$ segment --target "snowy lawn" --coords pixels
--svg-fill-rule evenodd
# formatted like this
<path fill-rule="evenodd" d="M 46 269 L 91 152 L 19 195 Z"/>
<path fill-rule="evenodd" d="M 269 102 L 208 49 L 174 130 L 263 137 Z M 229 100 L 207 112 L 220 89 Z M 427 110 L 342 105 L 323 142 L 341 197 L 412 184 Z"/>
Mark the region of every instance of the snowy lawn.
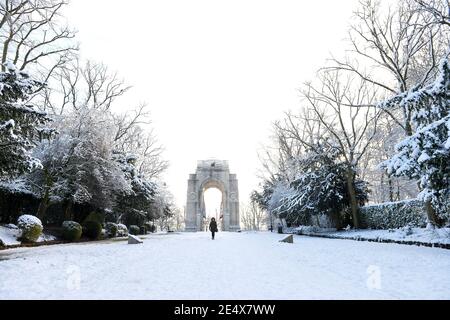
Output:
<path fill-rule="evenodd" d="M 21 232 L 19 229 L 15 228 L 9 228 L 5 226 L 0 226 L 0 243 L 2 243 L 6 246 L 10 246 L 19 245 L 21 244 L 21 241 L 17 239 L 21 236 Z M 53 236 L 46 234 L 42 234 L 39 238 L 37 242 L 46 242 L 55 240 L 57 239 Z"/>
<path fill-rule="evenodd" d="M 450 299 L 450 250 L 409 246 L 294 236 L 295 245 L 278 243 L 283 235 L 264 233 L 219 233 L 216 241 L 211 241 L 207 233 L 155 235 L 147 236 L 143 245 L 129 245 L 125 242 L 93 243 L 17 249 L 0 252 L 0 299 L 238 299 Z"/>
<path fill-rule="evenodd" d="M 328 231 L 320 232 L 308 231 L 312 227 L 306 227 L 304 231 L 300 231 L 305 235 L 313 235 L 326 236 L 334 238 L 349 239 L 357 240 L 359 239 L 382 240 L 390 240 L 404 242 L 414 242 L 426 244 L 450 244 L 450 228 L 431 229 L 421 228 L 405 228 L 389 230 L 360 230 L 338 231 Z"/>

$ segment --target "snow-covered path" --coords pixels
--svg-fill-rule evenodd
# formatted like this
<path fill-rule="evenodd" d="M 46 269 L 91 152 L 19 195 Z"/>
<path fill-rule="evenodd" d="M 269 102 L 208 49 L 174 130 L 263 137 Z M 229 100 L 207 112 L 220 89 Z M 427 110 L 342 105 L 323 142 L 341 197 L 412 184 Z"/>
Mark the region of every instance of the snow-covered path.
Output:
<path fill-rule="evenodd" d="M 233 299 L 450 299 L 450 250 L 397 245 L 313 238 L 295 236 L 295 245 L 278 243 L 282 235 L 266 233 L 219 233 L 216 241 L 211 241 L 207 233 L 188 234 L 150 235 L 143 245 L 128 245 L 124 242 L 67 245 L 15 250 L 0 252 L 0 299 Z"/>

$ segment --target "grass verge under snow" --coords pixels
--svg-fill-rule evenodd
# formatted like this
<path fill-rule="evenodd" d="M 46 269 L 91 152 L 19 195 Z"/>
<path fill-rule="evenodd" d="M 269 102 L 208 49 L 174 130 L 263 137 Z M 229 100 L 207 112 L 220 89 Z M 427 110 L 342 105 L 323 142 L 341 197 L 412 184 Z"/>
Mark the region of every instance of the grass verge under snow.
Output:
<path fill-rule="evenodd" d="M 0 252 L 0 299 L 214 299 L 450 299 L 450 251 L 432 248 L 294 236 L 294 244 L 278 243 L 285 236 L 272 233 L 219 233 L 213 242 L 208 233 L 183 233 L 177 234 L 147 236 L 143 245 L 129 245 L 123 242 L 75 244 L 35 248 L 23 248 Z"/>
<path fill-rule="evenodd" d="M 307 228 L 299 228 L 297 232 L 305 235 L 336 239 L 343 239 L 363 241 L 386 242 L 395 242 L 401 244 L 421 245 L 425 246 L 438 247 L 450 249 L 450 228 L 431 229 L 421 228 L 411 228 L 407 227 L 399 229 L 387 230 L 360 230 L 338 231 L 331 232 L 329 231 L 323 232 L 306 227 Z"/>

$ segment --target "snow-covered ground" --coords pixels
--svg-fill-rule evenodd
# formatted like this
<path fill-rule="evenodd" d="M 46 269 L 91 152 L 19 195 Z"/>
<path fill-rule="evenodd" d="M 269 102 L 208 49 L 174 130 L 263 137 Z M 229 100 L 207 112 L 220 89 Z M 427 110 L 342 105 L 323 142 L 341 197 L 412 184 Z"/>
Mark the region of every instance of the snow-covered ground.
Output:
<path fill-rule="evenodd" d="M 11 246 L 20 245 L 21 243 L 22 242 L 17 239 L 21 236 L 21 231 L 18 229 L 4 226 L 0 226 L 0 243 L 2 243 L 6 246 Z M 47 234 L 42 234 L 39 238 L 37 242 L 43 242 L 52 241 L 56 239 L 55 237 Z"/>
<path fill-rule="evenodd" d="M 291 245 L 278 242 L 284 235 L 265 233 L 218 233 L 216 241 L 211 241 L 207 233 L 181 233 L 183 234 L 151 235 L 147 236 L 143 245 L 128 245 L 125 241 L 51 246 L 47 247 L 14 249 L 0 252 L 0 299 L 239 299 L 450 299 L 450 250 L 400 245 L 350 241 L 294 236 L 295 243 Z"/>
<path fill-rule="evenodd" d="M 296 232 L 300 231 L 303 235 L 318 235 L 344 239 L 350 239 L 359 240 L 363 239 L 378 240 L 390 240 L 404 242 L 411 242 L 427 244 L 450 244 L 450 228 L 429 229 L 423 228 L 411 228 L 407 227 L 393 230 L 360 230 L 338 231 L 316 230 L 312 227 L 303 227 L 293 231 Z"/>

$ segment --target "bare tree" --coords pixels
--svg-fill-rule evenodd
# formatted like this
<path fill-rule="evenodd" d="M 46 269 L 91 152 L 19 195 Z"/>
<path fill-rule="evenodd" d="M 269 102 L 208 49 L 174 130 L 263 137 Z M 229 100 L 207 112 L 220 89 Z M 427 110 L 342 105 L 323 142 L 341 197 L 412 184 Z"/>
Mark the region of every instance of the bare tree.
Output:
<path fill-rule="evenodd" d="M 129 128 L 124 136 L 123 134 L 121 138 L 116 140 L 116 148 L 122 152 L 135 154 L 139 156 L 139 159 L 137 165 L 139 173 L 149 179 L 159 178 L 162 173 L 169 167 L 169 162 L 163 159 L 164 148 L 159 142 L 152 129 L 150 131 L 146 130 L 136 122 L 129 122 Z"/>
<path fill-rule="evenodd" d="M 6 70 L 4 65 L 7 61 L 13 63 L 21 70 L 33 68 L 42 75 L 40 80 L 47 82 L 55 71 L 64 65 L 73 58 L 73 54 L 78 50 L 78 45 L 73 42 L 76 32 L 68 27 L 63 21 L 61 13 L 68 3 L 66 0 L 3 0 L 0 4 L 0 38 L 2 43 L 0 47 L 1 57 L 2 71 Z"/>
<path fill-rule="evenodd" d="M 173 216 L 171 216 L 168 220 L 168 225 L 170 230 L 177 231 L 182 231 L 184 228 L 184 217 L 181 210 L 179 208 L 175 208 L 174 206 L 173 212 Z"/>
<path fill-rule="evenodd" d="M 303 95 L 309 107 L 314 112 L 315 117 L 308 120 L 320 123 L 326 131 L 328 138 L 321 142 L 338 149 L 347 168 L 346 176 L 354 227 L 359 228 L 359 219 L 358 215 L 359 205 L 356 194 L 355 184 L 358 166 L 369 148 L 376 133 L 377 123 L 380 112 L 376 107 L 369 107 L 374 104 L 377 98 L 377 90 L 371 84 L 366 81 L 349 76 L 343 78 L 339 71 L 322 70 L 318 75 L 319 87 L 315 86 L 311 83 L 307 83 L 303 91 Z M 364 108 L 354 108 L 362 105 L 368 106 Z M 314 149 L 314 145 L 309 146 Z"/>
<path fill-rule="evenodd" d="M 450 26 L 450 1 L 446 0 L 427 0 L 429 1 L 421 0 L 413 0 L 417 5 L 417 10 L 431 14 L 434 18 L 434 23 L 443 25 Z"/>
<path fill-rule="evenodd" d="M 375 85 L 384 90 L 386 96 L 407 91 L 414 86 L 423 85 L 433 79 L 437 71 L 439 59 L 446 53 L 448 41 L 448 32 L 443 26 L 433 23 L 434 17 L 421 11 L 417 10 L 416 2 L 421 0 L 401 0 L 396 8 L 383 8 L 380 2 L 372 0 L 361 0 L 360 9 L 355 12 L 355 23 L 351 26 L 349 34 L 350 50 L 349 55 L 344 59 L 332 59 L 333 66 L 330 68 L 352 73 L 364 80 Z M 406 135 L 411 135 L 413 131 L 411 120 L 411 111 L 405 106 L 398 106 L 402 112 L 398 113 L 385 109 L 389 116 L 405 131 Z"/>
<path fill-rule="evenodd" d="M 418 192 L 417 185 L 413 182 L 405 178 L 389 176 L 385 171 L 379 168 L 379 164 L 387 160 L 395 154 L 395 146 L 401 139 L 404 135 L 403 131 L 394 123 L 390 119 L 386 114 L 381 114 L 378 122 L 377 131 L 372 141 L 371 147 L 367 151 L 361 160 L 359 167 L 361 179 L 369 182 L 371 192 L 369 196 L 370 201 L 376 203 L 382 203 L 388 201 L 392 202 L 416 197 Z"/>
<path fill-rule="evenodd" d="M 46 110 L 54 114 L 62 115 L 66 112 L 78 111 L 85 108 L 108 111 L 116 100 L 128 92 L 131 87 L 126 85 L 123 80 L 118 77 L 117 73 L 111 72 L 106 65 L 93 62 L 89 60 L 82 65 L 78 59 L 66 64 L 55 73 L 54 77 L 55 81 L 49 86 L 43 89 L 43 93 Z M 139 119 L 146 116 L 145 107 L 138 106 L 136 113 Z"/>
<path fill-rule="evenodd" d="M 241 221 L 245 229 L 245 230 L 249 230 L 258 231 L 262 230 L 263 226 L 267 224 L 267 213 L 266 213 L 258 207 L 256 203 L 250 201 L 250 204 L 241 204 Z"/>
<path fill-rule="evenodd" d="M 270 145 L 264 146 L 258 154 L 260 162 L 262 166 L 260 177 L 263 180 L 267 180 L 274 181 L 278 179 L 280 175 L 287 181 L 290 181 L 294 173 L 292 171 L 293 160 L 297 158 L 307 150 L 310 146 L 315 145 L 326 136 L 326 128 L 319 122 L 310 120 L 315 117 L 314 111 L 310 108 L 302 108 L 298 114 L 291 111 L 285 113 L 283 119 L 274 122 L 272 140 Z"/>
<path fill-rule="evenodd" d="M 115 72 L 111 72 L 107 66 L 90 61 L 81 64 L 78 59 L 66 65 L 55 73 L 54 82 L 42 91 L 44 98 L 46 110 L 56 116 L 64 116 L 74 112 L 79 114 L 80 122 L 85 117 L 84 113 L 90 111 L 98 111 L 109 115 L 108 120 L 104 125 L 112 127 L 114 148 L 118 151 L 136 155 L 138 159 L 137 164 L 139 173 L 150 179 L 159 177 L 161 173 L 167 169 L 169 163 L 162 159 L 163 148 L 159 143 L 151 127 L 150 111 L 145 103 L 140 104 L 135 108 L 123 113 L 113 112 L 118 104 L 118 99 L 128 93 L 131 87 L 125 84 Z M 100 120 L 105 122 L 105 117 Z"/>

